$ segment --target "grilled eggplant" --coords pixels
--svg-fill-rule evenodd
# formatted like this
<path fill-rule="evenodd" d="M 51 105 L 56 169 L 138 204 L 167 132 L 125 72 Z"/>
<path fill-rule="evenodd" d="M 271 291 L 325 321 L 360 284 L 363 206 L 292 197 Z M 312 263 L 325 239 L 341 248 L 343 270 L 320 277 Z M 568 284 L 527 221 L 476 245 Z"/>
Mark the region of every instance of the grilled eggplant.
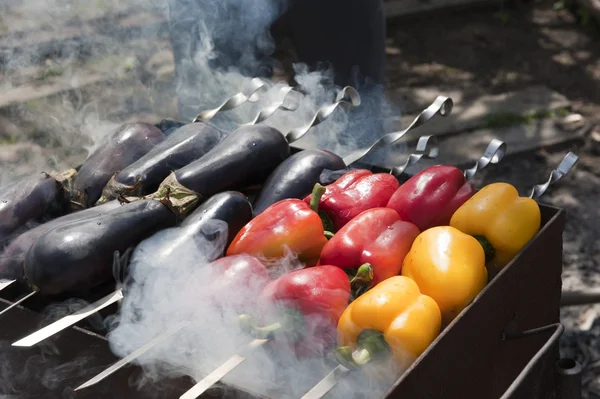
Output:
<path fill-rule="evenodd" d="M 324 169 L 334 170 L 345 169 L 346 166 L 342 158 L 326 150 L 314 149 L 316 150 L 305 150 L 297 153 L 288 158 L 276 168 L 266 181 L 254 203 L 254 216 L 258 215 L 271 205 L 281 200 L 291 198 L 296 198 L 301 199 L 310 194 L 315 184 L 319 182 L 320 176 Z"/>
<path fill-rule="evenodd" d="M 87 292 L 95 286 L 109 282 L 112 278 L 113 255 L 115 251 L 123 252 L 160 230 L 175 226 L 176 218 L 168 206 L 157 200 L 137 200 L 95 217 L 74 221 L 54 228 L 41 235 L 31 247 L 25 258 L 24 272 L 27 282 L 49 296 L 65 293 L 79 294 Z"/>
<path fill-rule="evenodd" d="M 136 161 L 147 153 L 165 138 L 161 130 L 154 126 L 146 123 L 123 124 L 111 137 L 90 155 L 80 168 L 72 184 L 72 196 L 71 200 L 72 210 L 77 210 L 93 206 L 99 199 L 103 189 L 114 174 Z"/>
<path fill-rule="evenodd" d="M 202 122 L 188 124 L 178 128 L 161 143 L 156 146 L 145 155 L 113 176 L 102 192 L 102 196 L 98 202 L 100 204 L 120 196 L 139 196 L 148 194 L 156 190 L 161 182 L 173 171 L 181 168 L 201 157 L 217 145 L 225 133 L 213 126 Z"/>

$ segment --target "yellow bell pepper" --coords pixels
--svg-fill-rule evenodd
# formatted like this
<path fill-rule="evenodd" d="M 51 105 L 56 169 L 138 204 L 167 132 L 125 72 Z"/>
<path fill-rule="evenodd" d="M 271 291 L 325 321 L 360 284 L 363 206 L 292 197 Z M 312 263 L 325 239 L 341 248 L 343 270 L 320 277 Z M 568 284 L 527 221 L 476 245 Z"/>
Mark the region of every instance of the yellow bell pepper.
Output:
<path fill-rule="evenodd" d="M 417 237 L 404 261 L 401 274 L 414 280 L 423 294 L 427 295 L 435 300 L 440 309 L 444 325 L 450 323 L 477 295 L 487 285 L 487 270 L 485 266 L 485 256 L 483 248 L 475 238 L 449 226 L 437 226 L 423 232 Z"/>
<path fill-rule="evenodd" d="M 460 207 L 451 218 L 450 225 L 478 239 L 484 248 L 490 274 L 495 274 L 501 270 L 518 254 L 537 233 L 541 226 L 541 214 L 539 206 L 535 200 L 525 197 L 520 197 L 515 187 L 507 183 L 494 183 L 484 187 Z"/>
<path fill-rule="evenodd" d="M 338 361 L 350 369 L 363 366 L 375 359 L 384 357 L 401 367 L 407 367 L 429 346 L 439 333 L 441 328 L 441 316 L 439 307 L 432 298 L 422 294 L 414 280 L 401 276 L 394 276 L 381 282 L 359 297 L 346 308 L 338 322 L 338 342 L 341 346 L 335 352 Z"/>

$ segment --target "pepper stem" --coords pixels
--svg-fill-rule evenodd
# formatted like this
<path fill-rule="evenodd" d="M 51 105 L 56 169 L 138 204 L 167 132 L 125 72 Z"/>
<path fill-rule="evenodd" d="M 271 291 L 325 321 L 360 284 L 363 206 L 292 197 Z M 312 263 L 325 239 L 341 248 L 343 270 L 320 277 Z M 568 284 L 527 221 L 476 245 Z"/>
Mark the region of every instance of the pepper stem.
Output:
<path fill-rule="evenodd" d="M 481 235 L 475 235 L 474 238 L 479 242 L 483 249 L 484 250 L 485 258 L 486 263 L 490 262 L 495 256 L 496 255 L 496 251 L 494 247 L 486 237 Z"/>
<path fill-rule="evenodd" d="M 354 300 L 368 290 L 374 277 L 374 269 L 370 263 L 365 263 L 358 268 L 357 272 L 351 280 L 350 282 L 351 288 L 351 300 Z"/>
<path fill-rule="evenodd" d="M 310 206 L 311 210 L 312 210 L 317 213 L 319 212 L 319 206 L 321 198 L 326 191 L 325 187 L 318 183 L 316 183 L 313 188 L 312 195 L 311 193 Z"/>
<path fill-rule="evenodd" d="M 238 316 L 238 322 L 242 330 L 246 332 L 256 339 L 273 339 L 278 334 L 284 334 L 291 340 L 295 340 L 299 338 L 304 334 L 305 326 L 305 320 L 303 315 L 298 311 L 291 308 L 283 307 L 280 312 L 281 316 L 280 320 L 265 326 L 258 326 L 253 317 L 246 314 Z"/>
<path fill-rule="evenodd" d="M 374 360 L 389 356 L 391 352 L 382 332 L 371 329 L 363 329 L 359 335 L 356 342 L 358 349 L 354 350 L 349 346 L 339 347 L 334 350 L 334 355 L 337 361 L 343 366 L 349 369 L 356 369 L 364 366 Z"/>

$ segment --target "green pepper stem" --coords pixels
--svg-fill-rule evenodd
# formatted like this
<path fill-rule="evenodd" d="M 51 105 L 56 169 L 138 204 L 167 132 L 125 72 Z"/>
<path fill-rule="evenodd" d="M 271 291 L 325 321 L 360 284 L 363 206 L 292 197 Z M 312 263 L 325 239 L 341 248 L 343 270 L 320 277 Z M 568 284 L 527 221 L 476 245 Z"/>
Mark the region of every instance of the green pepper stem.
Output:
<path fill-rule="evenodd" d="M 261 339 L 265 339 L 272 338 L 274 334 L 278 331 L 282 330 L 284 326 L 280 322 L 273 323 L 269 325 L 261 327 L 257 326 L 252 316 L 248 315 L 241 315 L 237 318 L 241 328 L 255 338 Z"/>
<path fill-rule="evenodd" d="M 356 369 L 364 366 L 374 360 L 384 357 L 389 356 L 391 352 L 389 346 L 385 340 L 384 335 L 380 331 L 369 329 L 365 329 L 358 335 L 357 344 L 358 349 L 354 350 L 348 346 L 339 347 L 334 350 L 334 355 L 336 359 L 340 364 L 349 369 Z"/>
<path fill-rule="evenodd" d="M 311 193 L 310 206 L 311 210 L 312 210 L 317 213 L 319 212 L 319 206 L 321 198 L 324 194 L 326 192 L 326 188 L 320 184 L 316 183 L 313 188 L 312 195 Z"/>
<path fill-rule="evenodd" d="M 351 288 L 351 299 L 352 301 L 365 292 L 369 289 L 372 281 L 374 277 L 374 269 L 370 263 L 365 263 L 358 268 L 356 274 L 352 277 L 350 282 Z"/>
<path fill-rule="evenodd" d="M 326 237 L 329 241 L 329 239 L 333 238 L 334 234 L 332 232 L 328 231 L 324 231 L 325 238 Z"/>
<path fill-rule="evenodd" d="M 277 333 L 284 334 L 294 341 L 304 334 L 305 320 L 303 315 L 298 311 L 291 308 L 283 307 L 280 312 L 281 316 L 280 320 L 265 326 L 258 326 L 252 316 L 246 314 L 238 316 L 238 322 L 242 330 L 246 332 L 256 339 L 273 339 Z"/>
<path fill-rule="evenodd" d="M 485 258 L 486 263 L 490 262 L 495 256 L 496 255 L 496 251 L 494 247 L 491 243 L 485 236 L 479 235 L 474 235 L 473 237 L 479 242 L 483 249 L 484 250 Z"/>

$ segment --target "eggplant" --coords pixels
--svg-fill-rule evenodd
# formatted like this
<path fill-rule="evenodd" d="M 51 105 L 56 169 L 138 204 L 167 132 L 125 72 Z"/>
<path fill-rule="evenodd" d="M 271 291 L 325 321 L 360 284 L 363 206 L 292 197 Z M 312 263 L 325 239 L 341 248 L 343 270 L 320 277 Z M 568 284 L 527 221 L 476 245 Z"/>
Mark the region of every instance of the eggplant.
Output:
<path fill-rule="evenodd" d="M 176 225 L 177 219 L 168 206 L 160 201 L 145 199 L 131 202 L 98 216 L 63 224 L 48 231 L 39 237 L 31 247 L 25 258 L 24 272 L 27 282 L 47 295 L 56 295 L 64 293 L 84 294 L 96 286 L 110 282 L 113 277 L 113 258 L 115 250 L 122 253 L 158 231 Z"/>
<path fill-rule="evenodd" d="M 258 215 L 271 205 L 281 200 L 291 198 L 296 198 L 301 199 L 310 194 L 315 184 L 319 182 L 320 176 L 325 169 L 334 170 L 346 169 L 346 165 L 341 157 L 326 150 L 315 149 L 301 151 L 291 156 L 278 166 L 268 178 L 264 184 L 254 203 L 254 216 Z"/>
<path fill-rule="evenodd" d="M 11 183 L 0 189 L 0 249 L 8 241 L 9 237 L 30 221 L 38 221 L 44 217 L 56 216 L 67 210 L 67 197 L 59 178 L 55 178 L 45 172 L 33 176 L 24 178 Z"/>
<path fill-rule="evenodd" d="M 202 231 L 203 227 L 213 220 L 222 220 L 228 224 L 228 237 L 226 247 L 231 243 L 237 234 L 252 218 L 252 205 L 243 193 L 232 191 L 228 191 L 213 195 L 193 212 L 181 223 L 180 227 L 185 230 L 190 232 L 195 235 L 201 233 L 205 235 Z"/>
<path fill-rule="evenodd" d="M 165 136 L 168 136 L 173 132 L 179 128 L 187 124 L 184 124 L 186 123 L 176 121 L 169 119 L 163 119 L 158 123 L 154 125 L 154 126 L 158 128 L 162 131 Z"/>
<path fill-rule="evenodd" d="M 199 158 L 215 147 L 226 133 L 209 124 L 201 122 L 187 124 L 180 127 L 145 155 L 113 176 L 103 190 L 101 199 L 96 203 L 100 204 L 120 196 L 139 196 L 151 193 L 156 190 L 161 182 L 174 170 L 180 169 Z"/>
<path fill-rule="evenodd" d="M 73 211 L 92 206 L 99 200 L 103 189 L 114 174 L 136 161 L 147 153 L 165 138 L 161 130 L 155 126 L 145 123 L 124 124 L 104 143 L 90 155 L 80 168 L 72 183 L 71 189 L 72 193 L 71 203 Z"/>
<path fill-rule="evenodd" d="M 39 237 L 51 229 L 70 222 L 95 217 L 121 206 L 120 202 L 115 200 L 102 205 L 74 212 L 51 220 L 27 231 L 18 236 L 4 249 L 0 255 L 0 279 L 23 279 L 25 257 L 30 248 Z"/>

